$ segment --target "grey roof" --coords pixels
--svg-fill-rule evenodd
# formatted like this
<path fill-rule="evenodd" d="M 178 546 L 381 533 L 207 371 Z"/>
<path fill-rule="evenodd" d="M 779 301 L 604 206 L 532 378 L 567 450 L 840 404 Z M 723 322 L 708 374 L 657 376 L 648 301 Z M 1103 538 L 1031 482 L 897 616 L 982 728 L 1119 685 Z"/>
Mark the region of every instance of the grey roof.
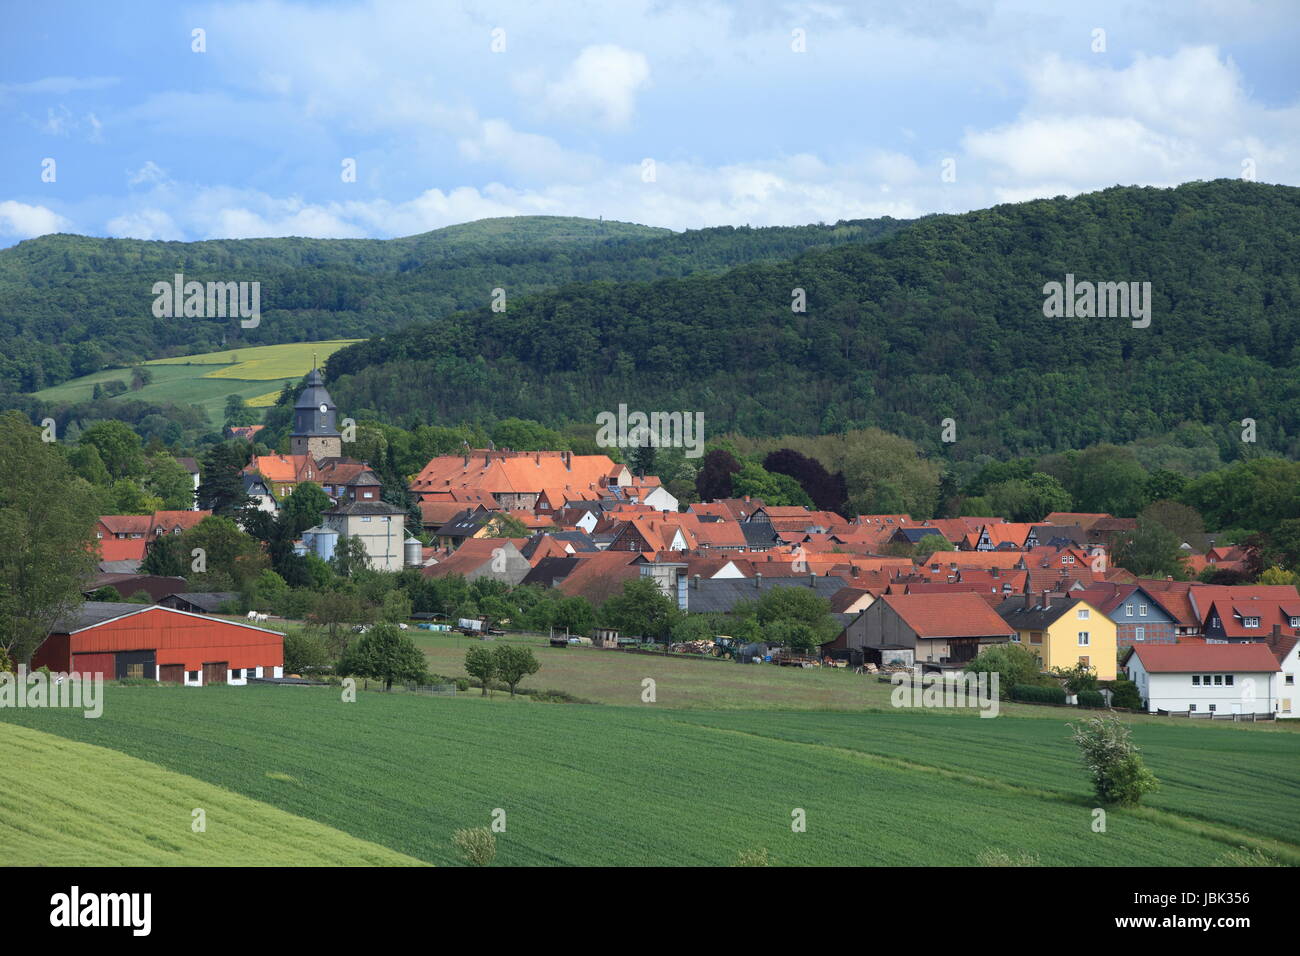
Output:
<path fill-rule="evenodd" d="M 385 515 L 404 514 L 404 510 L 387 502 L 381 501 L 352 501 L 338 505 L 323 514 L 348 515 Z"/>
<path fill-rule="evenodd" d="M 131 613 L 143 610 L 153 606 L 139 603 L 97 602 L 86 601 L 68 615 L 58 621 L 52 629 L 52 633 L 68 633 Z"/>
<path fill-rule="evenodd" d="M 933 535 L 941 535 L 939 529 L 931 527 L 907 527 L 897 529 L 894 534 L 894 538 L 901 537 L 912 543 L 916 543 L 926 536 Z"/>
<path fill-rule="evenodd" d="M 335 407 L 332 399 L 325 387 L 323 377 L 316 368 L 307 377 L 306 386 L 295 403 L 295 409 L 316 409 L 321 404 L 325 404 L 331 408 Z"/>
<path fill-rule="evenodd" d="M 739 523 L 747 546 L 768 547 L 777 542 L 777 533 L 769 523 L 745 521 Z"/>
<path fill-rule="evenodd" d="M 818 576 L 813 585 L 807 577 L 763 579 L 752 578 L 691 580 L 686 589 L 687 597 L 687 610 L 692 613 L 729 613 L 739 602 L 757 600 L 762 594 L 775 588 L 810 588 L 827 601 L 848 584 L 847 580 L 839 576 Z"/>
<path fill-rule="evenodd" d="M 521 580 L 520 584 L 533 584 L 545 587 L 552 587 L 553 583 L 568 576 L 578 564 L 580 559 L 573 557 L 545 557 Z"/>
<path fill-rule="evenodd" d="M 1024 595 L 1016 595 L 1002 602 L 995 610 L 1009 626 L 1019 629 L 1036 630 L 1044 630 L 1060 618 L 1078 602 L 1079 598 L 1063 597 L 1053 598 L 1050 607 L 1045 609 L 1039 602 L 1026 609 Z M 1041 602 L 1041 598 L 1035 597 L 1035 601 Z"/>
<path fill-rule="evenodd" d="M 451 519 L 436 530 L 434 534 L 453 536 L 459 536 L 467 534 L 473 534 L 492 518 L 493 513 L 479 507 L 474 509 L 467 509 L 456 514 Z"/>
<path fill-rule="evenodd" d="M 240 595 L 236 592 L 176 592 L 165 597 L 164 599 L 175 597 L 209 612 L 216 612 L 225 602 L 237 599 Z"/>
<path fill-rule="evenodd" d="M 142 561 L 133 559 L 125 559 L 127 560 L 107 561 L 100 561 L 97 566 L 99 571 L 104 573 L 137 574 Z"/>

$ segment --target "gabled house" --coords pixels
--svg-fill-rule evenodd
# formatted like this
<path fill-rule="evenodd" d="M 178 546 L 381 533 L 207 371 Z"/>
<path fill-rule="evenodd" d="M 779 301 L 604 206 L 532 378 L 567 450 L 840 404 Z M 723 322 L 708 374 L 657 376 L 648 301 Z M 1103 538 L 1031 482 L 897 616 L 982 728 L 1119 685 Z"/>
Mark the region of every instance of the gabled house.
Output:
<path fill-rule="evenodd" d="M 1278 709 L 1273 680 L 1282 670 L 1274 651 L 1265 643 L 1217 644 L 1199 643 L 1133 645 L 1124 661 L 1130 679 L 1136 684 L 1150 714 L 1159 711 L 1199 714 L 1273 714 Z"/>
<path fill-rule="evenodd" d="M 1081 663 L 1092 668 L 1100 680 L 1112 680 L 1116 678 L 1117 630 L 1113 621 L 1095 604 L 1070 594 L 1048 592 L 1037 596 L 1031 593 L 1006 600 L 997 607 L 997 614 L 1017 632 L 1014 641 L 1023 645 L 1038 657 L 1044 670 L 1056 668 L 1070 669 Z"/>

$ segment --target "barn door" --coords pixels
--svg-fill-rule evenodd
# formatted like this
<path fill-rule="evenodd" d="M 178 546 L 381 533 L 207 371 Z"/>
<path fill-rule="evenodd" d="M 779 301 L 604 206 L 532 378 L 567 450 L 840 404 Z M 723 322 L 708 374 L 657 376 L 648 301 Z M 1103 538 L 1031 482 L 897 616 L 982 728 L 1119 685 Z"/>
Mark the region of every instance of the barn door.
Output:
<path fill-rule="evenodd" d="M 144 678 L 153 679 L 155 675 L 155 652 L 151 650 L 129 651 L 117 652 L 115 663 L 115 675 L 116 679 L 133 678 Z"/>
<path fill-rule="evenodd" d="M 159 678 L 161 682 L 166 683 L 182 684 L 184 681 L 184 674 L 183 665 L 177 664 L 159 665 Z"/>
<path fill-rule="evenodd" d="M 223 684 L 227 683 L 228 662 L 217 662 L 215 663 L 203 663 L 203 669 L 202 682 L 204 686 L 215 684 Z"/>

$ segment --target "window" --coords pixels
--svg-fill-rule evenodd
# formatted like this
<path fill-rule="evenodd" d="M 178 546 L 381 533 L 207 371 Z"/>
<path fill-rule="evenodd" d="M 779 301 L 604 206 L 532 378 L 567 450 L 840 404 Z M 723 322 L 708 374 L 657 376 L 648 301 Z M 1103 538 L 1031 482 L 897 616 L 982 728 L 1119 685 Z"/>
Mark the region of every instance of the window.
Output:
<path fill-rule="evenodd" d="M 1147 605 L 1141 604 L 1139 607 L 1139 616 L 1143 617 L 1147 616 Z"/>
<path fill-rule="evenodd" d="M 1197 710 L 1197 705 L 1193 703 L 1194 704 L 1189 704 L 1189 712 L 1193 712 Z"/>
<path fill-rule="evenodd" d="M 1145 641 L 1145 628 L 1140 626 L 1135 629 L 1135 633 L 1134 637 L 1135 641 Z"/>
<path fill-rule="evenodd" d="M 1223 675 L 1215 674 L 1217 675 L 1213 675 L 1213 684 L 1216 686 L 1221 686 L 1223 683 Z"/>
<path fill-rule="evenodd" d="M 242 669 L 236 668 L 231 670 L 231 679 L 236 680 L 242 679 L 243 675 Z"/>
<path fill-rule="evenodd" d="M 187 671 L 187 680 L 192 681 L 198 681 L 200 677 L 200 672 L 196 671 Z"/>
<path fill-rule="evenodd" d="M 1289 625 L 1293 628 L 1300 628 L 1300 616 L 1291 616 L 1289 619 Z"/>
<path fill-rule="evenodd" d="M 1243 618 L 1243 627 L 1248 628 L 1258 628 L 1260 625 L 1260 618 L 1258 617 L 1248 616 Z"/>
<path fill-rule="evenodd" d="M 1042 632 L 1031 632 L 1030 637 L 1030 644 L 1037 644 L 1041 645 L 1042 641 Z"/>
<path fill-rule="evenodd" d="M 1078 657 L 1078 662 L 1086 667 L 1090 665 L 1090 657 L 1082 655 Z"/>
<path fill-rule="evenodd" d="M 362 522 L 366 522 L 367 523 L 372 521 L 370 520 L 372 520 L 370 516 L 363 516 L 361 519 Z"/>
<path fill-rule="evenodd" d="M 1286 686 L 1295 686 L 1295 676 L 1292 674 L 1286 674 L 1285 677 L 1284 682 Z"/>
<path fill-rule="evenodd" d="M 1133 616 L 1133 604 L 1125 604 L 1125 616 L 1129 617 Z"/>
<path fill-rule="evenodd" d="M 1077 638 L 1078 646 L 1089 646 L 1090 642 L 1090 633 L 1085 631 L 1083 632 L 1078 632 Z"/>
<path fill-rule="evenodd" d="M 1077 615 L 1078 619 L 1083 620 L 1087 620 L 1090 616 L 1090 610 L 1086 608 L 1082 608 L 1078 610 Z"/>
<path fill-rule="evenodd" d="M 1011 638 L 1012 643 L 1021 643 L 1021 638 L 1019 632 L 1015 632 Z"/>
<path fill-rule="evenodd" d="M 1215 704 L 1210 704 L 1209 706 L 1209 710 L 1213 712 L 1217 710 L 1217 705 Z"/>
<path fill-rule="evenodd" d="M 1192 675 L 1192 686 L 1200 686 L 1201 682 L 1200 675 Z"/>

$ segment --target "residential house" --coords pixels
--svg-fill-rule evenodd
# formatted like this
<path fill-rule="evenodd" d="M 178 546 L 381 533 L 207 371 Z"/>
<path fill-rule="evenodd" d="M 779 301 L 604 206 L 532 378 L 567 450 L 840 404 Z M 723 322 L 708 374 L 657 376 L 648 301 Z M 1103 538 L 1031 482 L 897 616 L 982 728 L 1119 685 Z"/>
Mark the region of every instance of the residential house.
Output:
<path fill-rule="evenodd" d="M 1222 714 L 1273 714 L 1278 709 L 1273 680 L 1283 672 L 1273 649 L 1265 643 L 1215 644 L 1197 643 L 1133 645 L 1125 660 L 1126 669 L 1151 714 L 1159 711 Z"/>
<path fill-rule="evenodd" d="M 888 650 L 905 649 L 918 664 L 927 669 L 959 668 L 975 658 L 984 647 L 1011 641 L 1017 632 L 1001 618 L 980 595 L 972 593 L 914 595 L 884 594 L 870 604 L 836 640 L 824 646 L 823 650 L 850 650 L 858 648 L 871 659 L 880 661 Z"/>
<path fill-rule="evenodd" d="M 1091 667 L 1100 680 L 1112 680 L 1116 678 L 1117 628 L 1113 621 L 1095 604 L 1069 594 L 1047 592 L 1037 596 L 1031 593 L 1009 599 L 998 606 L 997 614 L 1017 632 L 1013 641 L 1021 644 L 1037 656 L 1044 670 L 1070 669 L 1081 663 Z"/>

